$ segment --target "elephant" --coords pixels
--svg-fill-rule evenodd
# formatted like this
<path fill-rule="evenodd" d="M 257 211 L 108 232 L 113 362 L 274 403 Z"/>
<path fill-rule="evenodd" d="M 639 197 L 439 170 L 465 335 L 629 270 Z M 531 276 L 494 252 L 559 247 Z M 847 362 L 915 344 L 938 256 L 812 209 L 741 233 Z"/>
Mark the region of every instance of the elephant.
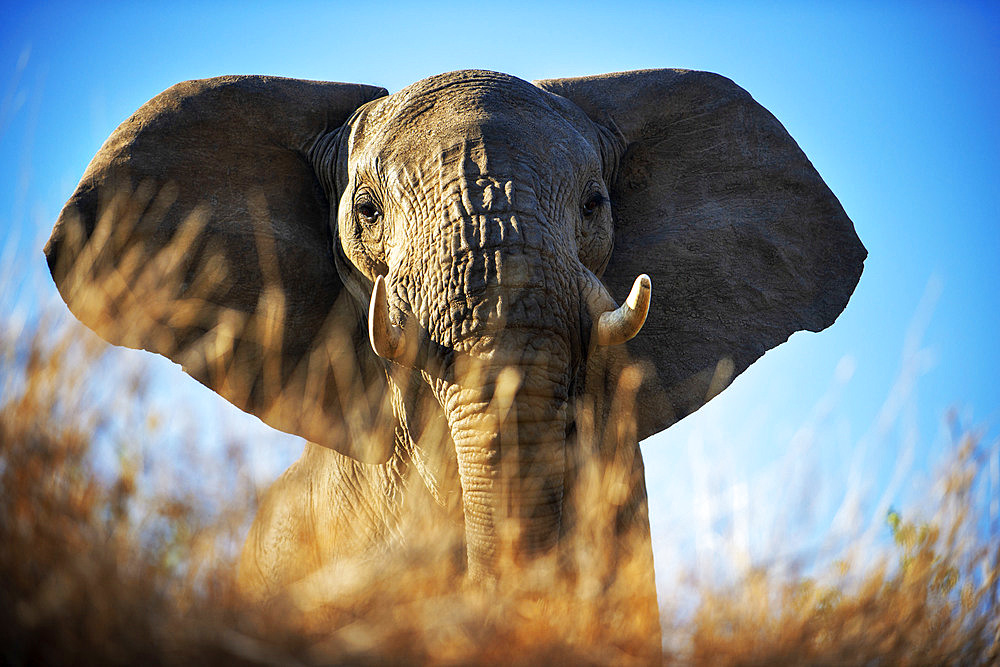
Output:
<path fill-rule="evenodd" d="M 116 129 L 93 159 L 56 223 L 44 251 L 55 283 L 73 314 L 111 343 L 157 352 L 180 364 L 187 373 L 265 423 L 308 440 L 302 457 L 267 491 L 247 538 L 237 574 L 243 588 L 266 600 L 327 562 L 377 550 L 395 538 L 401 508 L 421 493 L 429 510 L 465 531 L 461 567 L 472 586 L 503 586 L 502 558 L 526 566 L 558 551 L 576 521 L 569 508 L 584 463 L 606 473 L 624 468 L 625 490 L 613 499 L 616 567 L 635 565 L 646 574 L 634 592 L 659 637 L 643 464 L 638 443 L 701 407 L 767 351 L 800 330 L 822 331 L 842 313 L 860 278 L 867 253 L 839 202 L 784 127 L 743 89 L 721 75 L 698 71 L 656 69 L 530 82 L 497 72 L 470 70 L 431 76 L 392 94 L 375 86 L 240 75 L 182 82 L 153 98 Z M 615 392 L 627 393 L 633 418 L 619 423 Z M 584 447 L 582 413 L 602 444 Z"/>

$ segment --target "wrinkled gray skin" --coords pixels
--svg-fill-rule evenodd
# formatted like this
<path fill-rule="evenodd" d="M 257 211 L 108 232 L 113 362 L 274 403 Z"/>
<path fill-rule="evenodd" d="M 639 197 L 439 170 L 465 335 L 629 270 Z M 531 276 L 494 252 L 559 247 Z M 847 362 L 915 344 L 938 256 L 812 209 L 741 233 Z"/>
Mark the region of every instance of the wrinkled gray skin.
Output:
<path fill-rule="evenodd" d="M 523 520 L 525 553 L 552 547 L 558 538 L 564 485 L 569 388 L 585 356 L 591 325 L 584 301 L 611 252 L 611 214 L 595 132 L 585 137 L 565 117 L 553 99 L 529 84 L 493 73 L 432 78 L 364 108 L 341 138 L 334 158 L 321 158 L 322 169 L 338 169 L 344 181 L 336 222 L 339 232 L 338 272 L 351 293 L 364 304 L 377 274 L 387 276 L 390 312 L 400 321 L 412 318 L 434 346 L 454 352 L 433 376 L 423 367 L 389 375 L 398 422 L 413 425 L 412 401 L 402 400 L 411 381 L 424 382 L 439 403 L 454 445 L 464 505 L 470 572 L 476 579 L 489 576 L 496 539 L 497 512 L 511 512 Z M 500 434 L 485 424 L 494 376 L 507 367 L 517 367 L 523 376 L 513 404 L 519 461 L 510 479 L 501 472 Z M 462 386 L 452 365 L 466 357 L 483 361 L 484 386 Z M 369 200 L 381 213 L 372 224 L 358 220 L 355 208 Z M 454 482 L 419 466 L 431 488 L 446 490 Z M 599 196 L 601 202 L 592 213 L 581 213 L 585 200 Z M 511 495 L 517 502 L 501 509 L 500 496 Z"/>
<path fill-rule="evenodd" d="M 289 579 L 360 547 L 372 548 L 392 534 L 402 508 L 405 471 L 411 462 L 433 496 L 465 526 L 469 576 L 479 580 L 491 580 L 499 547 L 498 523 L 515 519 L 521 529 L 512 550 L 526 556 L 554 548 L 568 522 L 562 522 L 571 420 L 570 397 L 588 353 L 593 323 L 587 304 L 603 291 L 597 279 L 612 251 L 612 221 L 599 132 L 579 109 L 516 78 L 489 72 L 461 72 L 428 79 L 363 107 L 342 131 L 318 141 L 311 155 L 328 191 L 340 197 L 329 222 L 340 240 L 335 250 L 336 271 L 362 312 L 367 309 L 375 276 L 386 277 L 390 317 L 429 350 L 418 364 L 381 361 L 391 389 L 394 416 L 403 431 L 387 464 L 365 467 L 313 445 L 270 491 L 253 526 L 241 563 L 240 578 L 248 588 L 274 591 Z M 631 442 L 634 485 L 623 508 L 623 534 L 652 567 L 641 458 L 637 442 Z M 491 407 L 495 379 L 504 368 L 517 368 L 521 381 L 509 407 L 517 422 L 500 425 Z M 306 552 L 288 540 L 290 525 L 308 543 L 315 534 L 341 535 L 360 529 L 372 542 L 319 540 L 332 548 Z M 418 445 L 424 429 L 436 427 L 451 440 L 432 452 Z M 340 508 L 302 518 L 303 488 L 312 489 L 314 505 Z M 463 364 L 482 372 L 482 383 L 471 386 L 462 379 Z M 428 391 L 437 403 L 428 414 L 419 401 Z M 510 458 L 503 445 L 516 446 L 516 461 Z M 367 205 L 378 215 L 365 217 L 358 211 Z"/>
<path fill-rule="evenodd" d="M 265 421 L 313 441 L 263 500 L 241 558 L 239 577 L 244 588 L 267 598 L 321 565 L 386 545 L 398 536 L 398 517 L 423 494 L 442 520 L 464 524 L 468 575 L 476 581 L 495 580 L 498 554 L 509 550 L 523 563 L 557 548 L 574 522 L 568 512 L 581 450 L 574 434 L 578 406 L 596 404 L 599 436 L 608 422 L 607 400 L 631 358 L 645 370 L 636 398 L 638 423 L 624 443 L 594 451 L 599 470 L 627 467 L 625 494 L 613 502 L 622 565 L 637 560 L 649 571 L 645 589 L 636 594 L 655 620 L 655 594 L 642 462 L 637 443 L 708 401 L 768 349 L 799 329 L 822 330 L 842 311 L 859 278 L 865 253 L 839 203 L 780 124 L 732 82 L 712 74 L 673 70 L 647 71 L 531 83 L 493 72 L 463 71 L 428 78 L 388 97 L 381 88 L 257 77 L 230 77 L 179 84 L 148 103 L 117 130 L 94 160 L 56 225 L 46 251 L 59 290 L 78 316 L 111 342 L 158 351 L 183 364 L 190 374 Z M 130 248 L 152 261 L 195 209 L 207 220 L 195 250 L 185 253 L 178 296 L 164 298 L 145 281 L 85 303 L 80 290 L 119 270 Z M 639 273 L 652 276 L 653 300 L 645 326 L 627 346 L 599 346 L 594 333 L 598 317 L 621 304 Z M 240 345 L 247 335 L 230 336 L 218 312 L 259 313 L 275 274 L 284 298 L 277 341 Z M 370 301 L 379 275 L 387 286 L 388 319 L 402 330 L 404 354 L 377 356 L 367 334 Z M 393 413 L 369 418 L 376 437 L 359 440 L 335 434 L 366 395 L 390 394 Z M 122 242 L 101 254 L 86 251 L 105 220 L 115 229 L 136 220 Z M 147 205 L 114 203 L 116 193 L 142 192 L 150 183 L 170 193 Z M 197 271 L 220 264 L 228 269 L 199 282 Z M 514 384 L 496 381 L 508 366 L 517 370 Z M 326 380 L 307 382 L 300 370 L 308 366 Z M 332 322 L 348 333 L 332 345 Z M 267 375 L 270 358 L 277 359 L 280 375 Z M 497 530 L 511 519 L 520 531 Z M 92 268 L 74 271 L 85 256 Z"/>

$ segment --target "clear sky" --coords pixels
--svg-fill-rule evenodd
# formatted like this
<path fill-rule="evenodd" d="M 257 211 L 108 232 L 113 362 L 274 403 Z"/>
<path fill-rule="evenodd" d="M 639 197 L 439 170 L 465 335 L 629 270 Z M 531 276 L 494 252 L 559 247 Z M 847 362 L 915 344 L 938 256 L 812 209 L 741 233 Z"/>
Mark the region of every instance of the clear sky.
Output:
<path fill-rule="evenodd" d="M 383 85 L 392 91 L 431 74 L 470 67 L 502 70 L 529 80 L 652 67 L 679 67 L 719 72 L 743 86 L 787 127 L 842 203 L 870 253 L 859 287 L 840 320 L 822 334 L 801 333 L 767 355 L 700 413 L 644 444 L 659 571 L 717 552 L 725 541 L 760 561 L 787 547 L 782 535 L 796 526 L 803 509 L 813 512 L 803 539 L 866 522 L 880 526 L 886 505 L 919 502 L 949 443 L 943 417 L 953 407 L 967 426 L 981 426 L 995 439 L 1000 416 L 998 328 L 1000 317 L 1000 8 L 997 3 L 743 3 L 355 3 L 39 3 L 5 2 L 0 10 L 0 248 L 6 282 L 0 308 L 31 313 L 38 291 L 53 298 L 40 248 L 59 210 L 103 140 L 142 103 L 177 81 L 235 73 L 255 73 Z M 278 465 L 295 456 L 299 443 L 267 435 L 262 427 L 210 399 L 178 370 L 161 363 L 154 372 L 180 410 L 210 410 L 213 420 L 275 448 Z M 860 514 L 836 513 L 852 493 L 861 493 Z"/>

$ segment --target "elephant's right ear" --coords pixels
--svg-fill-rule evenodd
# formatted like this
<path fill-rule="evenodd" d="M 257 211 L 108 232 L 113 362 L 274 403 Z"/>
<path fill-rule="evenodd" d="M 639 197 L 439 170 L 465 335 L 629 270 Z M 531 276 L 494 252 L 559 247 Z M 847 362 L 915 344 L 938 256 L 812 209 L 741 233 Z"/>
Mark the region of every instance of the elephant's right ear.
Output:
<path fill-rule="evenodd" d="M 330 138 L 361 105 L 388 93 L 379 87 L 254 76 L 233 76 L 179 83 L 146 103 L 114 132 L 95 157 L 59 217 L 45 251 L 54 280 L 73 314 L 111 343 L 154 351 L 180 363 L 191 376 L 267 423 L 366 462 L 382 462 L 389 457 L 393 442 L 348 437 L 345 422 L 358 419 L 366 397 L 384 391 L 385 377 L 372 365 L 362 320 L 346 297 L 333 262 L 329 199 L 317 175 L 311 151 L 331 144 Z"/>
<path fill-rule="evenodd" d="M 602 131 L 603 140 L 621 157 L 608 166 L 614 220 L 614 249 L 602 279 L 619 303 L 627 296 L 636 274 L 651 274 L 653 299 L 642 332 L 626 344 L 631 358 L 643 361 L 656 372 L 647 374 L 637 396 L 638 436 L 645 439 L 706 403 L 763 354 L 800 330 L 820 331 L 831 324 L 844 309 L 860 277 L 867 254 L 843 208 L 784 127 L 743 89 L 722 76 L 705 72 L 662 69 L 540 81 L 535 85 L 575 102 Z"/>

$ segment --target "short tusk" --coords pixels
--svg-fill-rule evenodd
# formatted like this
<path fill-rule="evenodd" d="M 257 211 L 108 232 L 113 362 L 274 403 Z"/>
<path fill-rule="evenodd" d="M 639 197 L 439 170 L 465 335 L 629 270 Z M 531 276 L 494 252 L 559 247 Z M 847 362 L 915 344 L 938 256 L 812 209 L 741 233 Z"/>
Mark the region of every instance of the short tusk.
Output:
<path fill-rule="evenodd" d="M 645 321 L 650 303 L 651 291 L 651 282 L 649 276 L 642 273 L 635 281 L 625 304 L 615 310 L 603 313 L 598 320 L 597 331 L 597 344 L 601 346 L 611 346 L 621 344 L 629 340 L 639 333 Z"/>
<path fill-rule="evenodd" d="M 403 350 L 403 329 L 390 322 L 387 302 L 385 280 L 380 274 L 375 281 L 369 308 L 369 337 L 371 345 L 376 354 L 385 359 L 390 360 L 398 358 Z"/>

